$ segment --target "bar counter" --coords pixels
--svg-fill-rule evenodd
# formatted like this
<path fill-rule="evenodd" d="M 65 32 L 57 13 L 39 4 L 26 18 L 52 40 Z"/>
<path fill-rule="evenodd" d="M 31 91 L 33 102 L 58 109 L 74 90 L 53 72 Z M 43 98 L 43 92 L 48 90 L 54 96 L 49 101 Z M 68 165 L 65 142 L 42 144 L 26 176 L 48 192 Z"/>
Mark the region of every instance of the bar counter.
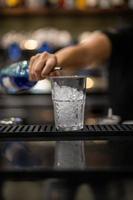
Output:
<path fill-rule="evenodd" d="M 83 137 L 85 140 L 85 157 L 86 167 L 82 169 L 78 168 L 73 169 L 69 168 L 63 169 L 59 169 L 54 166 L 55 156 L 55 150 L 57 138 L 51 140 L 47 139 L 38 140 L 35 138 L 32 142 L 32 137 L 27 141 L 23 138 L 16 139 L 10 141 L 11 137 L 2 141 L 2 131 L 1 134 L 1 140 L 0 145 L 1 151 L 0 178 L 1 182 L 6 181 L 43 181 L 52 178 L 60 180 L 65 180 L 73 186 L 86 183 L 91 185 L 96 195 L 96 200 L 107 199 L 107 197 L 105 193 L 107 184 L 116 182 L 115 186 L 120 197 L 121 193 L 121 187 L 117 181 L 122 182 L 126 180 L 132 180 L 133 176 L 133 162 L 132 153 L 133 149 L 132 140 L 132 131 L 127 134 L 126 129 L 124 133 L 125 137 L 119 137 L 119 131 L 114 132 L 114 138 L 117 138 L 116 140 L 109 139 L 108 132 L 102 132 L 103 138 L 97 137 L 98 135 L 94 137 L 86 139 L 85 133 Z M 53 127 L 53 108 L 51 99 L 51 95 L 46 94 L 42 95 L 18 94 L 20 95 L 1 95 L 0 106 L 1 119 L 11 117 L 19 117 L 23 119 L 24 127 L 25 127 L 31 124 L 35 127 L 48 125 L 46 127 Z M 86 124 L 90 124 L 96 122 L 95 119 L 100 116 L 105 116 L 105 114 L 109 105 L 107 93 L 103 95 L 95 94 L 91 95 L 87 94 L 85 114 L 85 118 Z M 19 156 L 19 149 L 16 151 L 11 160 L 7 160 L 8 156 L 2 149 L 6 142 L 12 143 L 16 145 L 17 142 L 22 145 L 23 154 L 25 162 L 21 163 Z M 72 139 L 66 136 L 66 141 Z M 129 140 L 126 134 L 130 135 Z M 80 133 L 80 137 L 78 140 L 82 139 Z M 105 194 L 100 197 L 99 195 L 103 194 Z M 118 136 L 116 137 L 115 132 Z M 73 133 L 72 137 L 74 137 Z"/>

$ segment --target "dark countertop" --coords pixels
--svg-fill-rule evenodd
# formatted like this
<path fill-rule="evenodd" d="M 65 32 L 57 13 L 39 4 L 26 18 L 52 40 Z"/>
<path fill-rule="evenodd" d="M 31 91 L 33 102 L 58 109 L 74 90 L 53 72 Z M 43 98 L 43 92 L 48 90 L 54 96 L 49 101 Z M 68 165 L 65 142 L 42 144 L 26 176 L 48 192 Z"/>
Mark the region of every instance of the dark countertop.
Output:
<path fill-rule="evenodd" d="M 52 141 L 30 142 L 25 142 L 26 148 L 26 153 L 25 151 L 25 147 L 24 145 L 25 158 L 32 163 L 22 165 L 19 163 L 17 164 L 8 160 L 5 154 L 1 151 L 0 175 L 1 179 L 21 180 L 44 179 L 50 177 L 73 177 L 88 181 L 91 181 L 100 179 L 104 180 L 115 178 L 113 179 L 122 178 L 133 178 L 133 159 L 131 155 L 133 150 L 132 141 L 116 141 L 112 142 L 103 140 L 100 141 L 92 140 L 85 142 L 86 168 L 82 170 L 75 169 L 75 170 L 68 169 L 64 171 L 65 170 L 58 170 L 54 168 L 54 158 L 55 152 L 56 142 Z M 53 123 L 54 120 L 53 115 L 53 108 L 51 99 L 51 95 L 45 95 L 47 94 L 39 95 L 22 94 L 18 95 L 1 95 L 0 102 L 0 118 L 15 117 L 21 117 L 24 119 L 24 123 L 27 124 Z M 106 94 L 87 94 L 86 102 L 85 117 L 86 121 L 93 116 L 100 116 L 104 114 L 108 107 L 108 98 Z M 3 146 L 7 143 L 3 142 L 0 142 L 0 146 L 3 150 Z M 15 155 L 14 159 L 18 158 Z"/>

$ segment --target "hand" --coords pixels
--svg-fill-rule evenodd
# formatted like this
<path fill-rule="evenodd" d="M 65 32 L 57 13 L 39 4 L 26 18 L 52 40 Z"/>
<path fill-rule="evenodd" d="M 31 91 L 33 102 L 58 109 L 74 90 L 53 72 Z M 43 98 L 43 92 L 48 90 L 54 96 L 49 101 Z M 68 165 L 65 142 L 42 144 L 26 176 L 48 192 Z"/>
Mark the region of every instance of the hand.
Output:
<path fill-rule="evenodd" d="M 48 76 L 56 76 L 60 75 L 60 72 L 58 71 L 54 71 L 54 69 L 57 65 L 57 59 L 55 55 L 53 54 L 49 54 L 51 53 L 43 52 L 45 53 L 37 54 L 36 55 L 31 57 L 29 65 L 30 75 L 30 79 L 33 80 L 39 80 L 43 79 Z"/>

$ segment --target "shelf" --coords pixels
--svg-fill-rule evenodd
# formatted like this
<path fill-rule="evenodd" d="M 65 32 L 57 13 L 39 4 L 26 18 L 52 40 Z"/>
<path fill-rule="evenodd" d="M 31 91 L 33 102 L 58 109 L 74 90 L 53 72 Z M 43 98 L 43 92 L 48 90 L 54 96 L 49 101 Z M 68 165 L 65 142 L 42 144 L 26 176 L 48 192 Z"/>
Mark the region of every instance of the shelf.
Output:
<path fill-rule="evenodd" d="M 133 12 L 133 10 L 130 9 L 126 6 L 121 6 L 123 7 L 119 7 L 107 9 L 91 8 L 83 9 L 85 10 L 73 9 L 69 10 L 53 8 L 49 9 L 50 8 L 27 8 L 23 7 L 17 8 L 1 8 L 0 11 L 0 16 L 6 17 L 7 16 L 21 17 L 22 16 L 79 16 L 104 15 L 104 14 L 107 15 L 107 14 L 112 15 L 116 14 L 120 15 L 127 14 L 132 14 Z"/>

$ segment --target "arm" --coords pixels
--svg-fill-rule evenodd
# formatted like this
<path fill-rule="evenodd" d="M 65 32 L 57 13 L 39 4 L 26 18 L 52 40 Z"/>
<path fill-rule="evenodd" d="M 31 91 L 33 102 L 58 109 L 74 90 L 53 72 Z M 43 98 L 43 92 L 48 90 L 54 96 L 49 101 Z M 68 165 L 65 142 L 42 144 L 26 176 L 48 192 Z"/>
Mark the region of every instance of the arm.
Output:
<path fill-rule="evenodd" d="M 77 45 L 65 48 L 59 51 L 54 54 L 50 54 L 45 52 L 41 54 L 37 54 L 37 55 L 32 57 L 30 61 L 30 73 L 31 79 L 36 80 L 41 79 L 48 75 L 55 74 L 52 72 L 55 66 L 59 66 L 63 67 L 63 71 L 69 72 L 73 72 L 79 69 L 89 67 L 96 67 L 102 63 L 103 63 L 110 57 L 112 46 L 111 48 L 111 43 L 107 36 L 103 33 L 97 32 L 93 32 L 85 42 Z"/>

